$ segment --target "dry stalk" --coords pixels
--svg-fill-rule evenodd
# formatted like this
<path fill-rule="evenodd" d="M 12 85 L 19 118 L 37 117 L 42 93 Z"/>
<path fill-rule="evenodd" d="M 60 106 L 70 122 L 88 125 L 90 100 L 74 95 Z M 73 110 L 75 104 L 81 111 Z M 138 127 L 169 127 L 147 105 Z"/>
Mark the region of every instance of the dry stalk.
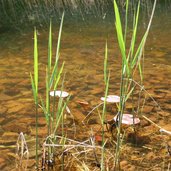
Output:
<path fill-rule="evenodd" d="M 21 169 L 27 170 L 29 156 L 29 152 L 28 147 L 26 142 L 25 137 L 22 131 L 19 135 L 16 145 L 17 145 L 16 154 L 18 157 L 17 156 L 18 160 L 18 163 L 17 161 L 18 165 L 18 168 L 23 168 Z M 22 165 L 23 158 L 26 158 L 26 162 L 25 166 Z"/>

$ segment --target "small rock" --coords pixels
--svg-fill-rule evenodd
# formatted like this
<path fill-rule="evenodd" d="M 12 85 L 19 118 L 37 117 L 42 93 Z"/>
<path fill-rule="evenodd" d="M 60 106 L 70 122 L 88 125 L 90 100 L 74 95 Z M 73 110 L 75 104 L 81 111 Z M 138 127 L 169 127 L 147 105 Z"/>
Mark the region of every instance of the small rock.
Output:
<path fill-rule="evenodd" d="M 149 113 L 153 110 L 154 106 L 145 106 L 143 109 L 143 113 L 145 113 L 145 114 Z"/>
<path fill-rule="evenodd" d="M 156 155 L 152 152 L 150 152 L 146 155 L 146 159 L 150 161 L 154 159 Z"/>
<path fill-rule="evenodd" d="M 48 134 L 48 130 L 47 132 L 48 128 L 46 127 L 40 127 L 42 128 L 38 128 L 38 134 L 39 136 L 45 138 Z M 31 135 L 34 136 L 36 135 L 36 129 L 31 129 Z"/>
<path fill-rule="evenodd" d="M 35 126 L 36 125 L 36 121 L 35 117 L 24 117 L 19 119 L 21 120 L 18 122 L 20 122 L 24 123 L 28 125 Z M 45 117 L 38 117 L 38 125 L 41 127 L 46 125 L 47 124 L 46 121 Z"/>
<path fill-rule="evenodd" d="M 163 111 L 159 111 L 158 114 L 161 116 L 166 117 L 170 116 L 170 113 L 168 112 Z"/>
<path fill-rule="evenodd" d="M 3 168 L 6 164 L 5 163 L 5 159 L 4 158 L 0 158 L 0 170 L 3 170 Z"/>
<path fill-rule="evenodd" d="M 18 133 L 12 132 L 5 132 L 2 136 L 3 139 L 6 140 L 13 139 L 17 140 L 17 139 L 19 135 Z"/>
<path fill-rule="evenodd" d="M 0 126 L 0 136 L 4 133 L 4 129 L 3 131 L 1 124 Z"/>
<path fill-rule="evenodd" d="M 0 109 L 0 115 L 4 115 L 7 111 L 7 108 L 5 106 L 1 106 Z"/>
<path fill-rule="evenodd" d="M 151 123 L 146 120 L 142 119 L 140 123 L 141 126 L 144 127 L 151 125 L 149 124 Z"/>
<path fill-rule="evenodd" d="M 28 160 L 22 160 L 22 165 L 20 168 L 18 165 L 18 169 L 21 170 L 25 170 L 24 167 L 25 169 L 27 165 L 27 170 L 29 168 L 33 168 L 34 164 L 35 166 L 35 159 L 30 159 Z M 33 169 L 33 170 L 34 170 L 35 169 Z"/>
<path fill-rule="evenodd" d="M 35 147 L 34 149 L 29 150 L 29 159 L 35 159 L 36 153 Z M 42 153 L 42 151 L 40 150 L 38 150 L 38 155 L 41 155 Z"/>
<path fill-rule="evenodd" d="M 0 125 L 5 119 L 6 118 L 1 118 L 0 116 Z"/>
<path fill-rule="evenodd" d="M 171 104 L 165 104 L 164 107 L 165 109 L 171 111 Z"/>
<path fill-rule="evenodd" d="M 21 123 L 17 121 L 17 123 L 14 119 L 13 121 L 9 122 L 2 126 L 2 129 L 3 127 L 4 131 L 14 132 L 21 133 L 19 132 L 29 133 L 30 131 L 30 129 L 26 123 Z"/>
<path fill-rule="evenodd" d="M 23 103 L 19 103 L 15 101 L 9 101 L 7 105 L 8 105 L 8 113 L 19 113 L 17 112 L 21 111 L 25 109 L 25 107 Z"/>
<path fill-rule="evenodd" d="M 5 101 L 13 99 L 12 98 L 12 97 L 3 93 L 1 93 L 1 97 L 0 101 Z"/>
<path fill-rule="evenodd" d="M 121 168 L 126 167 L 124 166 L 128 165 L 128 162 L 125 160 L 121 161 L 120 164 Z"/>

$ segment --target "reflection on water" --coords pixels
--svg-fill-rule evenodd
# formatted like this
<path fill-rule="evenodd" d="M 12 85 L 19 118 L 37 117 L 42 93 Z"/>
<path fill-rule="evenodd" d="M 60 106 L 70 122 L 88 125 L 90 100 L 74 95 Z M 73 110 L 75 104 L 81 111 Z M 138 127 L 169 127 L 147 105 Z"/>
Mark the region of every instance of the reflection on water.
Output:
<path fill-rule="evenodd" d="M 82 22 L 64 25 L 62 36 L 60 60 L 66 62 L 65 68 L 66 76 L 64 89 L 72 94 L 71 100 L 69 105 L 78 123 L 80 123 L 91 108 L 84 110 L 78 107 L 77 100 L 86 100 L 92 107 L 100 102 L 100 97 L 104 95 L 103 71 L 104 49 L 106 39 L 108 40 L 109 52 L 109 60 L 111 72 L 110 86 L 109 90 L 110 94 L 119 94 L 119 86 L 121 61 L 117 44 L 117 40 L 115 34 L 113 20 L 109 23 L 102 21 L 88 23 Z M 0 149 L 0 168 L 5 168 L 5 166 L 10 160 L 14 160 L 14 149 L 9 147 L 15 144 L 19 132 L 24 132 L 30 137 L 35 135 L 34 126 L 34 106 L 29 75 L 33 70 L 33 30 L 20 33 L 9 32 L 0 34 L 0 39 L 0 106 Z M 164 112 L 160 116 L 160 112 L 156 115 L 157 110 L 151 101 L 147 99 L 145 103 L 146 107 L 144 110 L 152 120 L 158 123 L 162 126 L 166 126 L 170 129 L 169 124 L 171 120 L 170 114 L 171 108 L 171 45 L 171 16 L 169 12 L 163 17 L 158 14 L 155 16 L 145 49 L 144 72 L 144 83 L 146 89 L 160 105 Z M 39 30 L 38 43 L 39 43 L 40 71 L 41 78 L 40 81 L 40 93 L 44 92 L 45 78 L 45 69 L 47 61 L 47 52 L 48 32 L 45 30 Z M 46 135 L 44 131 L 45 123 L 44 116 L 40 114 L 40 125 L 43 130 L 41 133 L 42 137 Z M 52 27 L 54 31 L 53 35 L 55 44 L 57 40 L 57 36 L 56 27 Z M 140 33 L 144 31 L 144 20 L 139 29 Z M 98 122 L 97 117 L 94 122 Z M 54 47 L 54 55 L 55 53 L 55 46 Z"/>

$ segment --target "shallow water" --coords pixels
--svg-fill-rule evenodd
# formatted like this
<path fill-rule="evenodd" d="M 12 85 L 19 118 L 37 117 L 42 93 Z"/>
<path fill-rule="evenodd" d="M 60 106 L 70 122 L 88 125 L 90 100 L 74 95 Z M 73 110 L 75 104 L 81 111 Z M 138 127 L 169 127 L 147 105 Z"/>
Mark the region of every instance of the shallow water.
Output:
<path fill-rule="evenodd" d="M 109 94 L 115 94 L 119 95 L 120 75 L 121 61 L 116 38 L 113 21 L 112 20 L 104 21 L 94 21 L 88 22 L 84 21 L 71 23 L 65 22 L 62 35 L 60 61 L 65 61 L 65 68 L 66 76 L 64 86 L 64 90 L 72 94 L 69 106 L 75 118 L 76 122 L 80 125 L 88 112 L 96 105 L 100 103 L 100 97 L 104 95 L 103 69 L 104 51 L 106 38 L 108 42 L 109 54 L 109 67 L 111 70 L 111 77 L 110 81 Z M 15 168 L 15 149 L 14 147 L 19 133 L 24 132 L 29 140 L 34 138 L 35 132 L 34 105 L 29 74 L 33 71 L 33 30 L 25 30 L 19 33 L 17 32 L 7 32 L 0 35 L 0 112 L 0 166 L 1 170 L 9 170 L 9 168 Z M 159 11 L 155 15 L 145 49 L 144 68 L 144 82 L 145 88 L 148 92 L 156 101 L 160 106 L 163 111 L 150 99 L 148 93 L 146 96 L 143 113 L 154 122 L 171 131 L 171 117 L 170 113 L 171 109 L 171 31 L 171 16 L 170 9 L 166 9 L 169 10 L 164 12 Z M 147 143 L 147 148 L 141 146 L 133 148 L 132 157 L 123 155 L 122 160 L 127 161 L 126 168 L 132 167 L 132 170 L 150 169 L 156 169 L 160 170 L 166 167 L 171 160 L 159 151 L 165 149 L 165 142 L 171 142 L 169 135 L 161 135 L 155 127 L 142 121 L 142 128 L 140 131 L 144 136 L 152 138 Z M 45 89 L 45 70 L 47 62 L 47 53 L 48 31 L 45 29 L 39 29 L 38 44 L 39 42 L 40 76 L 40 92 L 42 96 Z M 89 119 L 89 124 L 85 127 L 80 132 L 89 128 L 95 129 L 100 122 L 98 114 L 94 113 Z M 45 138 L 46 132 L 44 115 L 40 113 L 40 136 Z M 55 51 L 57 38 L 57 26 L 53 26 L 54 46 L 54 55 Z M 147 24 L 142 18 L 138 33 L 142 34 Z M 116 111 L 115 107 L 109 106 L 108 117 L 112 118 Z M 80 107 L 78 100 L 89 102 L 89 106 L 85 108 Z M 127 150 L 129 154 L 132 148 L 132 145 L 128 145 Z M 168 164 L 165 166 L 161 166 L 157 164 L 165 162 Z M 153 160 L 150 165 L 147 164 L 149 159 Z M 126 111 L 130 112 L 129 104 Z M 157 158 L 155 157 L 160 154 L 162 155 Z M 88 136 L 87 131 L 84 137 Z M 164 136 L 165 140 L 162 140 Z"/>

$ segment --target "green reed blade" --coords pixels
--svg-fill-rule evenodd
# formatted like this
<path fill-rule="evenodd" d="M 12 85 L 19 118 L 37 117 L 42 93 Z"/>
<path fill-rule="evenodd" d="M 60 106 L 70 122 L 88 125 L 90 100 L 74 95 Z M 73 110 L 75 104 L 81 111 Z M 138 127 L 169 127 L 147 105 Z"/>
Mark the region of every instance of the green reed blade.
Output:
<path fill-rule="evenodd" d="M 61 97 L 64 85 L 65 74 L 64 77 L 62 81 L 61 92 L 59 99 L 58 104 L 56 115 L 56 123 L 54 131 L 54 135 L 55 134 L 59 124 L 62 116 L 60 116 L 64 113 L 63 112 L 66 107 L 64 102 L 64 106 L 63 103 L 64 99 Z M 65 108 L 64 107 L 65 105 Z"/>
<path fill-rule="evenodd" d="M 44 102 L 42 98 L 40 98 L 41 104 L 41 106 L 40 106 L 43 111 L 45 116 L 47 126 L 49 123 L 49 117 L 45 106 Z"/>
<path fill-rule="evenodd" d="M 49 88 L 50 90 L 52 86 L 57 74 L 57 64 L 56 62 L 53 68 L 53 69 L 49 83 Z"/>
<path fill-rule="evenodd" d="M 128 17 L 128 10 L 129 4 L 129 0 L 126 0 L 126 9 L 125 22 L 125 26 L 124 39 L 125 47 L 126 45 L 126 39 L 127 31 Z"/>
<path fill-rule="evenodd" d="M 31 73 L 30 74 L 31 82 L 33 94 L 34 99 L 35 103 L 36 105 L 37 103 L 37 95 L 34 81 Z"/>
<path fill-rule="evenodd" d="M 116 1 L 117 0 L 114 0 L 114 5 L 115 17 L 115 21 L 116 19 L 115 23 L 117 34 L 118 41 L 120 50 L 122 55 L 122 59 L 124 63 L 126 70 L 127 74 L 130 75 L 128 63 L 126 56 L 125 46 L 122 30 L 122 28 L 120 16 L 118 8 Z M 125 69 L 123 71 L 125 74 Z"/>
<path fill-rule="evenodd" d="M 35 85 L 36 97 L 38 93 L 38 53 L 37 38 L 37 32 L 35 27 L 34 32 L 34 83 Z"/>
<path fill-rule="evenodd" d="M 50 73 L 52 60 L 52 28 L 51 24 L 52 25 L 50 20 L 49 32 L 49 36 L 48 47 L 48 72 L 49 70 L 48 75 Z"/>
<path fill-rule="evenodd" d="M 51 134 L 51 120 L 50 105 L 50 94 L 49 81 L 48 68 L 46 68 L 46 112 L 47 112 L 46 116 L 48 117 L 47 122 L 48 120 L 48 134 Z"/>
<path fill-rule="evenodd" d="M 101 161 L 101 169 L 102 171 L 105 170 L 104 167 L 104 161 L 105 153 L 104 144 L 105 146 L 104 139 L 104 123 L 106 116 L 105 117 L 106 111 L 106 101 L 108 93 L 109 85 L 110 71 L 109 74 L 107 70 L 108 68 L 108 53 L 107 40 L 106 43 L 105 48 L 105 52 L 104 67 L 104 74 L 105 90 L 105 98 L 103 106 L 103 110 L 101 118 L 102 132 L 102 146 Z"/>
<path fill-rule="evenodd" d="M 127 94 L 125 98 L 125 103 L 127 100 L 130 96 L 134 90 L 135 88 L 135 86 L 133 86 L 129 92 Z"/>
<path fill-rule="evenodd" d="M 148 35 L 149 30 L 151 25 L 154 14 L 155 9 L 157 1 L 157 0 L 154 1 L 154 2 L 152 11 L 148 26 L 146 31 L 141 41 L 137 50 L 134 58 L 131 64 L 131 68 L 133 68 L 137 62 L 139 62 L 141 57 L 144 46 L 145 45 L 146 39 Z"/>
<path fill-rule="evenodd" d="M 106 117 L 106 101 L 108 93 L 109 87 L 110 71 L 108 74 L 107 80 L 106 78 L 105 87 L 106 85 L 105 90 L 105 98 L 103 106 L 103 110 L 101 119 L 102 131 L 102 146 L 101 161 L 101 171 L 104 171 L 105 170 L 104 165 L 105 150 L 104 144 L 105 146 L 104 135 L 104 124 Z"/>
<path fill-rule="evenodd" d="M 138 68 L 139 68 L 139 72 L 141 80 L 142 83 L 144 77 L 143 76 L 142 67 L 141 63 L 139 63 Z"/>
<path fill-rule="evenodd" d="M 143 48 L 145 44 L 146 39 L 148 34 L 148 32 L 146 32 L 143 37 L 139 45 L 137 50 L 131 63 L 131 68 L 133 69 L 137 62 L 139 62 L 142 54 Z"/>
<path fill-rule="evenodd" d="M 38 154 L 38 49 L 37 36 L 37 32 L 35 27 L 34 32 L 34 82 L 31 74 L 31 79 L 33 91 L 34 97 L 35 98 L 36 110 L 35 114 L 36 116 L 36 157 L 35 155 L 36 159 L 36 168 L 38 168 L 38 159 L 39 161 L 38 157 L 39 159 Z"/>
<path fill-rule="evenodd" d="M 107 65 L 108 55 L 108 51 L 107 42 L 106 40 L 105 53 L 104 66 L 104 81 L 106 85 L 107 79 Z"/>
<path fill-rule="evenodd" d="M 64 15 L 66 13 L 63 12 L 61 20 L 59 32 L 58 37 L 57 47 L 56 52 L 56 63 L 58 63 L 59 55 L 60 45 L 61 39 L 62 29 L 63 25 Z"/>
<path fill-rule="evenodd" d="M 60 26 L 58 37 L 57 47 L 56 54 L 56 59 L 54 67 L 52 73 L 49 83 L 49 88 L 51 88 L 55 79 L 57 78 L 56 73 L 57 75 L 58 65 L 59 53 L 60 47 L 61 37 L 63 24 L 64 16 L 64 12 L 63 12 L 61 21 Z"/>
<path fill-rule="evenodd" d="M 56 116 L 56 122 L 55 127 L 53 132 L 54 136 L 56 132 L 60 123 L 62 116 L 66 107 L 67 104 L 66 101 L 62 107 L 62 100 L 63 102 L 62 97 L 59 105 L 60 110 L 57 111 Z"/>
<path fill-rule="evenodd" d="M 56 76 L 54 87 L 54 90 L 56 90 L 58 84 L 61 77 L 61 73 L 62 74 L 65 62 L 63 62 L 62 67 L 61 66 L 60 70 Z"/>
<path fill-rule="evenodd" d="M 140 1 L 139 1 L 137 10 L 136 15 L 136 17 L 134 14 L 134 24 L 135 22 L 133 29 L 133 33 L 130 47 L 131 57 L 133 55 L 135 46 L 136 39 L 137 29 L 139 18 L 139 13 L 140 5 Z"/>

